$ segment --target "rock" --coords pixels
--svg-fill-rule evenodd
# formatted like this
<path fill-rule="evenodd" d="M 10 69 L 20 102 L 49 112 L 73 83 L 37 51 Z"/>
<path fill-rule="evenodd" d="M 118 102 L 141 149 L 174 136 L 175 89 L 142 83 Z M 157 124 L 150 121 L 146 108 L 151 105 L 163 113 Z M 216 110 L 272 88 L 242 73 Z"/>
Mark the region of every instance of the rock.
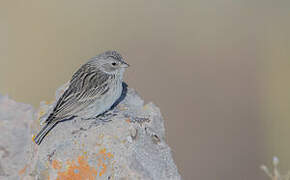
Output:
<path fill-rule="evenodd" d="M 42 102 L 37 114 L 31 106 L 15 102 L 6 97 L 0 96 L 0 103 L 0 178 L 13 179 L 104 179 L 137 180 L 135 179 L 153 180 L 170 180 L 181 179 L 172 157 L 170 149 L 165 141 L 165 131 L 163 119 L 159 110 L 153 103 L 144 105 L 144 101 L 140 97 L 135 90 L 128 88 L 124 85 L 124 90 L 122 96 L 112 109 L 102 116 L 94 119 L 86 120 L 77 117 L 71 120 L 65 121 L 57 124 L 51 132 L 45 137 L 40 146 L 32 142 L 31 133 L 35 134 L 40 129 L 39 125 L 41 120 L 45 118 L 51 111 L 56 101 L 51 104 Z M 56 100 L 65 89 L 66 85 L 57 90 Z M 35 118 L 37 115 L 44 118 Z"/>
<path fill-rule="evenodd" d="M 8 98 L 8 96 L 4 96 L 0 95 L 0 179 L 19 179 L 19 175 L 23 175 L 26 168 L 27 161 L 29 162 L 30 151 L 29 151 L 31 144 L 31 135 L 30 126 L 35 118 L 34 117 L 34 110 L 32 106 L 21 103 L 18 103 Z"/>

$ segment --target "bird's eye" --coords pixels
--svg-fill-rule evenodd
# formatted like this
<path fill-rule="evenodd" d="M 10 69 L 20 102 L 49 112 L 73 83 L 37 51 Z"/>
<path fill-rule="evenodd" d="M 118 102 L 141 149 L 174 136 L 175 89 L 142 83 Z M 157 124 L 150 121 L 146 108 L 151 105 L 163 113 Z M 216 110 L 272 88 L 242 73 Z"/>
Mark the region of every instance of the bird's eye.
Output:
<path fill-rule="evenodd" d="M 112 65 L 115 66 L 118 64 L 115 62 L 113 62 Z"/>

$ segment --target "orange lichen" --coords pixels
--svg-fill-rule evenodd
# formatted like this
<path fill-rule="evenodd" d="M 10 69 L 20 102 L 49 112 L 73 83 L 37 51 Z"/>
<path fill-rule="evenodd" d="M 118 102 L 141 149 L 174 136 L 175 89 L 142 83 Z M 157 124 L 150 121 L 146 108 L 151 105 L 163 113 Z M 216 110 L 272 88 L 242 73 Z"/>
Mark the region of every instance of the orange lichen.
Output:
<path fill-rule="evenodd" d="M 52 162 L 52 167 L 58 171 L 57 174 L 58 175 L 57 180 L 78 180 L 87 179 L 91 180 L 96 179 L 96 178 L 98 174 L 98 168 L 99 170 L 99 176 L 102 176 L 107 170 L 107 160 L 113 157 L 113 154 L 106 152 L 106 148 L 102 149 L 96 154 L 97 156 L 98 165 L 97 168 L 90 166 L 87 160 L 88 158 L 89 157 L 83 155 L 78 157 L 77 163 L 76 164 L 74 160 L 65 162 L 68 166 L 68 168 L 64 171 L 60 171 L 62 166 L 61 167 L 61 162 L 54 160 Z"/>
<path fill-rule="evenodd" d="M 45 104 L 48 105 L 52 104 L 54 101 L 55 100 L 50 100 L 52 101 L 45 101 Z"/>
<path fill-rule="evenodd" d="M 71 161 L 67 161 L 68 167 L 67 171 L 61 172 L 59 170 L 57 180 L 77 180 L 86 179 L 93 180 L 96 178 L 97 174 L 97 170 L 93 167 L 90 166 L 87 161 L 87 157 L 81 156 L 79 156 L 78 159 L 78 164 L 76 164 L 73 160 Z"/>
<path fill-rule="evenodd" d="M 18 174 L 21 175 L 23 175 L 25 173 L 28 166 L 29 165 L 25 165 L 21 170 L 19 170 Z"/>
<path fill-rule="evenodd" d="M 40 120 L 40 118 L 47 112 L 45 110 L 41 110 L 38 112 L 37 119 Z"/>
<path fill-rule="evenodd" d="M 37 135 L 33 135 L 32 137 L 32 141 L 35 142 L 34 140 L 36 136 Z"/>
<path fill-rule="evenodd" d="M 45 111 L 41 111 L 38 113 L 39 117 L 43 116 L 45 113 Z"/>
<path fill-rule="evenodd" d="M 55 169 L 60 170 L 62 167 L 61 161 L 60 163 L 58 160 L 53 160 L 52 163 L 52 167 Z"/>
<path fill-rule="evenodd" d="M 109 153 L 110 152 L 106 153 L 106 149 L 104 148 L 105 149 L 101 149 L 97 155 L 98 157 L 98 166 L 100 169 L 99 176 L 102 176 L 106 171 L 107 170 L 107 166 L 104 161 L 108 158 L 112 158 L 113 156 L 113 154 Z"/>
<path fill-rule="evenodd" d="M 128 123 L 130 123 L 132 121 L 129 119 L 124 120 Z"/>
<path fill-rule="evenodd" d="M 37 115 L 38 122 L 40 122 L 41 117 L 46 113 L 46 111 L 42 109 L 42 110 L 39 111 Z"/>
<path fill-rule="evenodd" d="M 108 158 L 112 158 L 113 156 L 113 154 L 109 152 L 107 154 L 106 152 L 106 148 L 102 148 L 104 149 L 101 149 L 97 155 L 103 156 L 104 159 Z"/>

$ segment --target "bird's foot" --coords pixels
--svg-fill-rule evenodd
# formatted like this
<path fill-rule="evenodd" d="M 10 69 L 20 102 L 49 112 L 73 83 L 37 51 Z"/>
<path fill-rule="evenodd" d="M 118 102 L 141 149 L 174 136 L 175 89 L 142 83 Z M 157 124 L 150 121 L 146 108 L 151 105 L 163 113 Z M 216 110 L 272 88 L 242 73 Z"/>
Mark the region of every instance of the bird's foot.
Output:
<path fill-rule="evenodd" d="M 112 121 L 112 118 L 117 115 L 117 114 L 111 111 L 107 111 L 109 112 L 106 112 L 97 116 L 88 118 L 82 118 L 82 120 L 93 120 L 105 122 L 109 122 Z"/>
<path fill-rule="evenodd" d="M 103 122 L 108 122 L 112 121 L 112 118 L 116 116 L 117 116 L 117 114 L 111 111 L 107 111 L 109 112 L 106 112 L 96 117 L 96 120 L 99 120 Z"/>

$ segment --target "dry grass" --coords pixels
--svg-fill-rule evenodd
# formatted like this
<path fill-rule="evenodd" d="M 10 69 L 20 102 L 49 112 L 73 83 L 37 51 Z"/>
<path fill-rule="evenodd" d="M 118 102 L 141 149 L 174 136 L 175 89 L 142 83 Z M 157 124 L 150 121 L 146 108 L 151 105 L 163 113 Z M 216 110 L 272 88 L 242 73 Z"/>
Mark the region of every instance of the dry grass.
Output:
<path fill-rule="evenodd" d="M 266 165 L 261 165 L 260 167 L 266 174 L 271 180 L 290 180 L 290 171 L 288 171 L 286 175 L 281 175 L 281 173 L 280 173 L 278 168 L 279 160 L 277 157 L 273 157 L 273 161 L 272 162 L 273 166 L 273 170 L 272 171 L 270 170 L 269 169 Z"/>

